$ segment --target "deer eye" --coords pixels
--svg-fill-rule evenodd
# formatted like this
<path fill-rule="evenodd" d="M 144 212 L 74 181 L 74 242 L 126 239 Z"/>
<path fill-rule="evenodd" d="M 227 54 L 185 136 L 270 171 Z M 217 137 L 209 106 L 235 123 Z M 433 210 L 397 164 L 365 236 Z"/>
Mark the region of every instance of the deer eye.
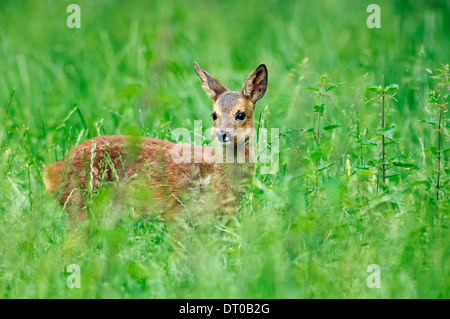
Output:
<path fill-rule="evenodd" d="M 212 114 L 212 120 L 215 121 L 217 120 L 217 115 L 214 111 Z"/>
<path fill-rule="evenodd" d="M 244 121 L 246 116 L 247 115 L 243 112 L 240 112 L 240 111 L 236 113 L 235 117 L 236 121 Z"/>

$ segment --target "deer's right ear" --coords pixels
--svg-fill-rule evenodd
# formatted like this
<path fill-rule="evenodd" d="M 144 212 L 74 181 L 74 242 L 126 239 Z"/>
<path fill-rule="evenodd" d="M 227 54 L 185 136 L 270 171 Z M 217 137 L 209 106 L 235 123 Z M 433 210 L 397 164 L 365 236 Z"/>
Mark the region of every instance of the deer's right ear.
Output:
<path fill-rule="evenodd" d="M 212 101 L 215 102 L 219 96 L 220 95 L 224 92 L 229 90 L 224 86 L 224 85 L 217 80 L 210 74 L 202 69 L 200 67 L 195 61 L 194 63 L 194 67 L 197 74 L 201 80 L 203 89 Z"/>

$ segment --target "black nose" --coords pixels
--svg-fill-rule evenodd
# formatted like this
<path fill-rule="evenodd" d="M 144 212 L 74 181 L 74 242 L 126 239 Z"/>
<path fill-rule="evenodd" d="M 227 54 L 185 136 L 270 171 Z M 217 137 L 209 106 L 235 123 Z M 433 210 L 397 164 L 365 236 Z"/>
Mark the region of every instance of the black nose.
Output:
<path fill-rule="evenodd" d="M 216 136 L 217 140 L 222 143 L 226 143 L 231 141 L 233 139 L 233 135 L 229 132 L 223 130 L 219 130 L 218 132 L 217 130 Z"/>

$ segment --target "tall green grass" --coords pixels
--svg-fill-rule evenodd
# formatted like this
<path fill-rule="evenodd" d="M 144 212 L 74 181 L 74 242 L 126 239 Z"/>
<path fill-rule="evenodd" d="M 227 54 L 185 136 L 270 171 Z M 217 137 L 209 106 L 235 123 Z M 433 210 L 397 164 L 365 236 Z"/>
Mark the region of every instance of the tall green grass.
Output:
<path fill-rule="evenodd" d="M 442 153 L 441 196 L 436 200 L 436 162 L 429 150 L 438 143 L 435 128 L 419 120 L 436 118 L 435 109 L 428 104 L 428 91 L 437 85 L 431 77 L 443 63 L 448 63 L 450 40 L 448 32 L 450 7 L 448 1 L 377 1 L 381 8 L 381 29 L 368 29 L 366 7 L 374 1 L 160 1 L 77 1 L 81 8 L 82 29 L 67 29 L 66 1 L 4 1 L 0 5 L 0 297 L 5 298 L 444 298 L 450 297 L 449 190 L 448 153 Z M 233 222 L 217 222 L 210 227 L 189 229 L 178 239 L 162 221 L 135 216 L 130 210 L 115 211 L 100 194 L 94 210 L 98 213 L 84 227 L 71 224 L 65 212 L 46 194 L 41 177 L 43 165 L 62 159 L 74 145 L 97 135 L 114 134 L 140 135 L 169 139 L 171 130 L 178 127 L 194 128 L 194 120 L 210 123 L 211 106 L 193 70 L 194 60 L 232 89 L 238 90 L 251 70 L 263 61 L 269 69 L 269 86 L 265 97 L 258 103 L 256 114 L 264 120 L 263 126 L 280 128 L 280 168 L 275 175 L 257 175 Z M 383 74 L 387 83 L 398 83 L 397 101 L 386 101 L 386 123 L 395 123 L 394 142 L 386 146 L 386 154 L 395 161 L 414 164 L 418 169 L 395 167 L 389 170 L 385 189 L 377 191 L 377 166 L 381 155 L 377 130 L 381 125 L 381 104 L 377 99 L 366 105 L 370 96 L 365 89 L 380 83 Z M 332 91 L 334 101 L 326 104 L 321 126 L 341 125 L 325 133 L 318 147 L 310 128 L 317 128 L 316 98 L 308 88 L 325 72 L 341 87 Z M 69 289 L 66 284 L 68 264 L 78 264 L 81 269 L 81 289 Z M 381 289 L 368 289 L 366 269 L 371 263 L 381 266 Z M 448 134 L 444 125 L 442 150 L 447 148 Z"/>

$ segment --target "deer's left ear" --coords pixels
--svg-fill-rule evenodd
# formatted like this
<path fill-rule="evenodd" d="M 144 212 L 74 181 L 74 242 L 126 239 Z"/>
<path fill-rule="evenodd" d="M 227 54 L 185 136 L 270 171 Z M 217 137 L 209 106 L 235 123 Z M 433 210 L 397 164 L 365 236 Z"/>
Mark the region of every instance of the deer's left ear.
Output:
<path fill-rule="evenodd" d="M 254 104 L 255 103 L 264 96 L 267 86 L 268 76 L 268 72 L 265 64 L 260 64 L 247 78 L 243 85 L 242 92 L 244 95 L 250 97 Z"/>

